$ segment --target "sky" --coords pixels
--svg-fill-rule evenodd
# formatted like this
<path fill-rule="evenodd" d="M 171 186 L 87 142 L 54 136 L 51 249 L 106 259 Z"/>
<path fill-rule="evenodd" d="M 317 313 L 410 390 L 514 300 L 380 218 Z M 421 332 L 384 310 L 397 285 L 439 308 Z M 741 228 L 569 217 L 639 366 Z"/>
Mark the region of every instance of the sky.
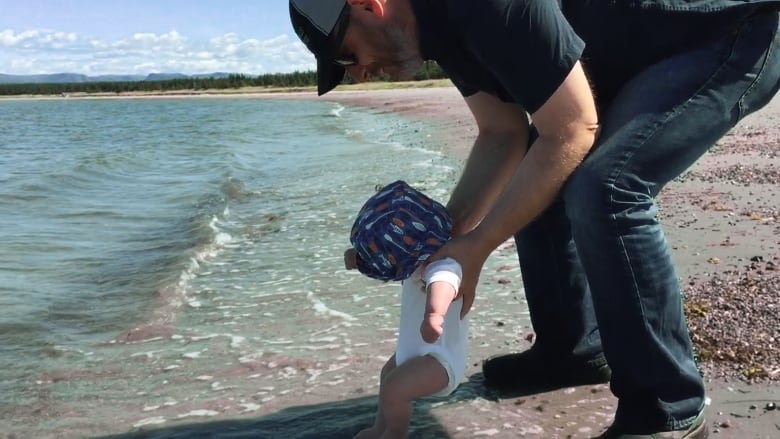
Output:
<path fill-rule="evenodd" d="M 288 0 L 0 0 L 0 73 L 17 75 L 63 73 L 77 73 L 85 75 L 171 73 L 195 74 L 217 72 L 243 73 L 250 75 L 315 70 L 315 58 L 299 40 L 289 23 Z"/>

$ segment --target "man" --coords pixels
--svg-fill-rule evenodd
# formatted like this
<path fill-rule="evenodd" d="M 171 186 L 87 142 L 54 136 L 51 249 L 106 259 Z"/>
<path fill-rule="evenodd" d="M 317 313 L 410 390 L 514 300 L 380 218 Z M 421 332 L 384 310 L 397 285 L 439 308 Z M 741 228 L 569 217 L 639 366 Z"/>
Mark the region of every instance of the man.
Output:
<path fill-rule="evenodd" d="M 461 92 L 480 129 L 465 167 L 447 207 L 454 219 L 453 239 L 431 258 L 452 257 L 463 266 L 463 312 L 470 310 L 482 265 L 492 250 L 514 233 L 527 297 L 537 340 L 530 351 L 489 359 L 483 366 L 486 385 L 504 390 L 536 383 L 548 388 L 609 381 L 619 401 L 614 422 L 601 438 L 706 438 L 707 428 L 703 418 L 704 390 L 694 359 L 680 299 L 681 290 L 653 200 L 665 184 L 685 170 L 743 117 L 765 105 L 780 87 L 778 0 L 650 0 L 618 2 L 607 0 L 289 0 L 293 28 L 318 60 L 318 94 L 326 93 L 340 82 L 346 70 L 358 82 L 380 73 L 401 79 L 411 76 L 425 59 L 436 60 Z"/>

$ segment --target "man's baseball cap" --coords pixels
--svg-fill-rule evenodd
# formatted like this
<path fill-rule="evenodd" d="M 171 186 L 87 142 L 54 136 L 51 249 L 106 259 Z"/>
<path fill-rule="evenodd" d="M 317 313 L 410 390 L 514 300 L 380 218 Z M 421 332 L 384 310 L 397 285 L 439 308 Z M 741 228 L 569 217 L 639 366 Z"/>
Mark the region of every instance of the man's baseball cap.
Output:
<path fill-rule="evenodd" d="M 317 60 L 317 79 L 318 95 L 322 95 L 333 89 L 342 81 L 345 71 L 343 67 L 335 64 L 333 60 L 338 56 L 337 38 L 333 34 L 334 28 L 348 8 L 347 0 L 289 0 L 289 6 L 292 26 L 301 40 L 315 56 Z"/>
<path fill-rule="evenodd" d="M 452 227 L 452 221 L 445 207 L 403 181 L 399 180 L 386 186 L 369 198 L 359 212 L 351 231 L 350 240 L 356 251 L 358 270 L 365 275 L 379 280 L 392 281 L 404 280 L 411 276 L 419 265 L 446 243 L 450 236 Z"/>

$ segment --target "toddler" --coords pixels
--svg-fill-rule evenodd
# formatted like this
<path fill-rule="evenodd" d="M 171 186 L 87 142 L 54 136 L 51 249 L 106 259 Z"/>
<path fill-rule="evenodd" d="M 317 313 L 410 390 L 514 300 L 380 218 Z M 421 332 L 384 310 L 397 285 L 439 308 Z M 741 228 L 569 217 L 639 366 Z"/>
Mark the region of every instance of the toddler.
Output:
<path fill-rule="evenodd" d="M 462 273 L 460 265 L 454 259 L 444 259 L 424 265 L 424 261 L 449 240 L 452 222 L 444 206 L 411 187 L 403 181 L 397 181 L 381 189 L 364 204 L 353 226 L 350 239 L 353 247 L 345 252 L 346 269 L 357 269 L 366 276 L 385 281 L 402 281 L 400 324 L 396 350 L 382 369 L 380 377 L 379 406 L 374 425 L 358 434 L 355 439 L 406 437 L 412 412 L 412 401 L 423 396 L 446 396 L 453 392 L 466 372 L 468 320 L 459 318 L 463 302 L 457 296 Z"/>

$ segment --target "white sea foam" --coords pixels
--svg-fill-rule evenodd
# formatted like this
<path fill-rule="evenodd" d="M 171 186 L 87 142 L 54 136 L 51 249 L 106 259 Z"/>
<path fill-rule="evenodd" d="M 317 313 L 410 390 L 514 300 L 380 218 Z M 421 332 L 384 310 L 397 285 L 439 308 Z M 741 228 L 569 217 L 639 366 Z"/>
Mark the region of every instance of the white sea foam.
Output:
<path fill-rule="evenodd" d="M 238 405 L 243 408 L 242 412 L 248 412 L 255 411 L 263 407 L 259 404 L 253 403 L 242 403 Z"/>
<path fill-rule="evenodd" d="M 340 349 L 344 346 L 341 344 L 328 344 L 326 345 L 315 345 L 317 346 L 309 345 L 305 345 L 297 346 L 294 348 L 298 349 L 312 351 L 331 350 Z"/>
<path fill-rule="evenodd" d="M 298 372 L 295 368 L 288 366 L 282 369 L 279 373 L 280 376 L 284 378 L 289 378 L 297 375 L 299 373 Z M 286 392 L 282 391 L 284 392 L 280 392 L 280 394 L 284 394 Z"/>
<path fill-rule="evenodd" d="M 351 363 L 340 363 L 338 364 L 332 364 L 328 366 L 327 371 L 327 372 L 331 372 L 342 369 L 351 365 Z M 341 358 L 343 357 L 339 357 L 337 358 Z"/>
<path fill-rule="evenodd" d="M 233 348 L 237 348 L 247 339 L 243 336 L 231 335 L 227 335 L 231 340 L 230 347 Z"/>
<path fill-rule="evenodd" d="M 213 382 L 210 387 L 211 387 L 211 389 L 215 391 L 224 390 L 229 389 L 234 387 L 232 386 L 224 386 L 219 382 Z"/>
<path fill-rule="evenodd" d="M 182 357 L 190 359 L 196 359 L 200 357 L 205 350 L 204 351 L 190 352 L 182 354 Z"/>
<path fill-rule="evenodd" d="M 342 112 L 346 108 L 342 105 L 337 103 L 338 104 L 334 104 L 333 108 L 329 111 L 329 115 L 336 117 L 341 117 Z"/>
<path fill-rule="evenodd" d="M 307 373 L 309 373 L 309 377 L 306 381 L 306 383 L 311 383 L 315 381 L 323 372 L 322 370 L 312 369 L 306 369 Z"/>
<path fill-rule="evenodd" d="M 212 410 L 208 410 L 202 409 L 200 410 L 194 410 L 177 416 L 178 419 L 190 417 L 210 417 L 215 416 L 219 414 L 219 412 Z"/>
<path fill-rule="evenodd" d="M 343 323 L 340 323 L 312 333 L 311 336 L 313 337 L 317 337 L 322 334 L 328 333 L 345 326 Z"/>
<path fill-rule="evenodd" d="M 263 355 L 263 352 L 257 352 L 251 354 L 245 355 L 238 358 L 238 362 L 242 364 L 250 364 L 256 362 L 259 357 L 260 359 Z"/>
<path fill-rule="evenodd" d="M 338 311 L 331 309 L 323 302 L 319 299 L 311 292 L 307 293 L 307 297 L 313 304 L 314 310 L 318 315 L 322 315 L 342 318 L 342 319 L 350 321 L 355 319 L 354 317 L 346 313 Z"/>
<path fill-rule="evenodd" d="M 194 336 L 190 337 L 190 341 L 195 342 L 205 340 L 209 340 L 213 338 L 218 337 L 220 334 L 213 333 L 213 334 L 204 335 L 200 336 Z"/>
<path fill-rule="evenodd" d="M 203 304 L 198 300 L 188 297 L 191 291 L 191 283 L 202 264 L 215 258 L 227 243 L 231 241 L 231 236 L 219 228 L 219 217 L 213 216 L 208 224 L 213 234 L 211 242 L 197 248 L 188 263 L 179 275 L 176 281 L 158 288 L 159 305 L 152 312 L 147 321 L 140 325 L 150 327 L 168 325 L 176 319 L 176 315 L 180 308 L 185 304 L 192 308 L 200 308 Z M 147 342 L 160 340 L 161 336 L 142 340 L 140 342 Z M 222 214 L 227 215 L 228 211 L 226 209 Z"/>
<path fill-rule="evenodd" d="M 166 419 L 163 417 L 151 417 L 153 418 L 149 418 L 141 420 L 133 424 L 133 428 L 138 428 L 149 425 L 157 425 L 162 424 L 166 422 Z"/>
<path fill-rule="evenodd" d="M 136 357 L 145 357 L 150 359 L 153 358 L 157 357 L 159 353 L 165 352 L 161 350 L 157 350 L 155 351 L 151 351 L 137 352 L 130 355 L 131 358 Z M 145 343 L 149 340 L 144 340 Z M 157 339 L 161 339 L 163 338 L 159 338 Z"/>
<path fill-rule="evenodd" d="M 264 343 L 268 345 L 289 345 L 294 343 L 294 341 L 293 340 L 285 339 L 277 339 L 269 340 L 271 339 L 267 340 L 264 340 Z"/>
<path fill-rule="evenodd" d="M 309 342 L 315 343 L 322 342 L 328 343 L 329 342 L 333 342 L 338 340 L 338 338 L 334 336 L 328 336 L 330 337 L 325 337 L 317 338 L 311 337 L 309 338 Z"/>

